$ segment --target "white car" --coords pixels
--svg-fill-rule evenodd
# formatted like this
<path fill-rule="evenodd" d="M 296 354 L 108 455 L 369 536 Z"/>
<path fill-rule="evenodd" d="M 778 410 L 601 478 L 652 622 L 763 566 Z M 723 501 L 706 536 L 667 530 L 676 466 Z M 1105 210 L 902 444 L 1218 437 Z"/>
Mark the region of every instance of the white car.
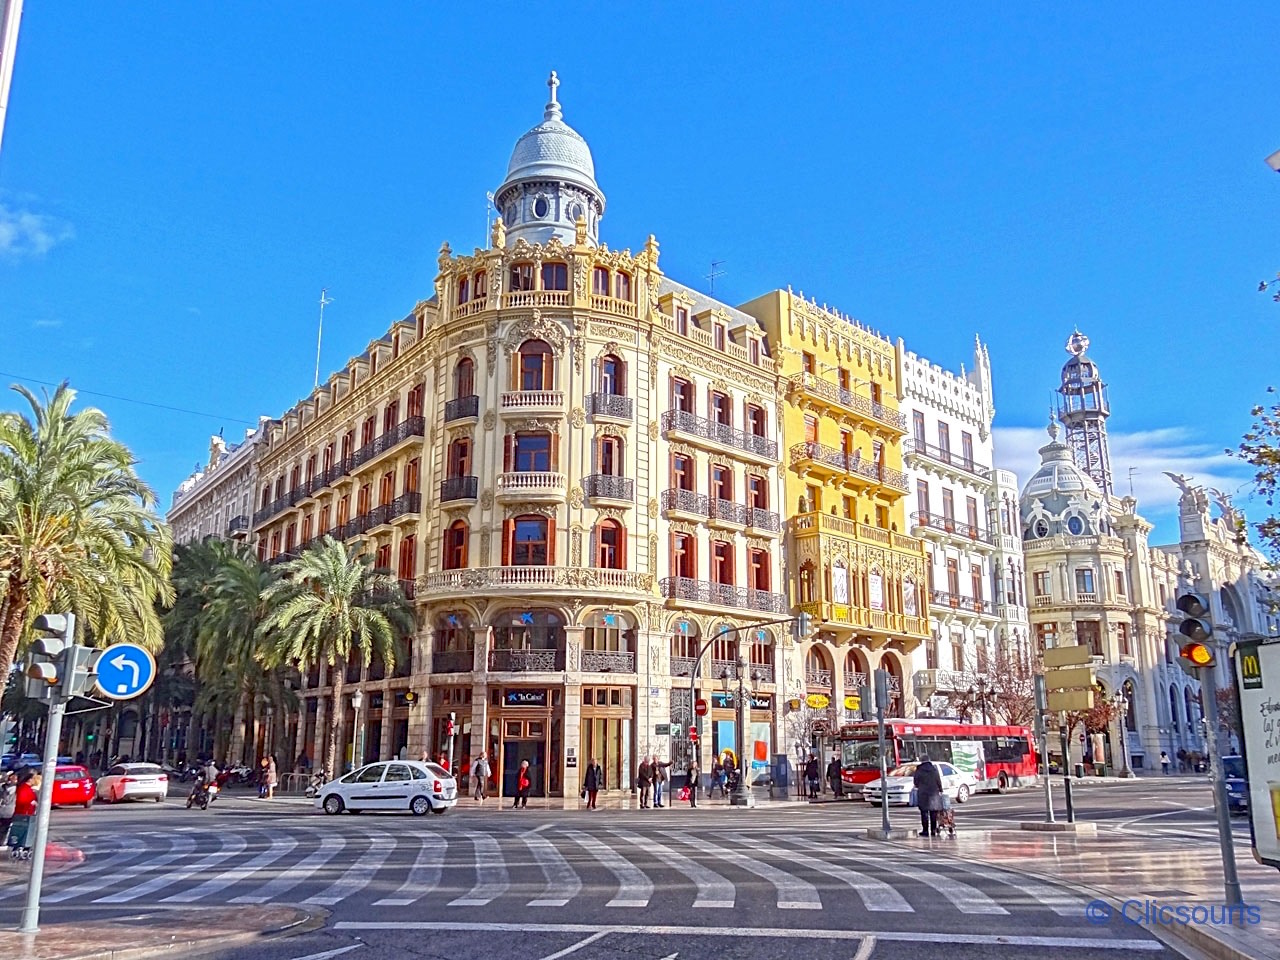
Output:
<path fill-rule="evenodd" d="M 316 792 L 314 804 L 328 814 L 335 815 L 347 810 L 355 812 L 369 810 L 407 811 L 421 817 L 428 812 L 442 814 L 457 804 L 457 783 L 450 773 L 435 763 L 405 760 L 378 762 L 366 765 L 342 777 L 322 785 Z"/>
<path fill-rule="evenodd" d="M 948 762 L 934 762 L 942 779 L 944 793 L 957 803 L 963 803 L 968 799 L 977 783 L 976 775 L 958 770 Z M 913 783 L 913 778 L 919 763 L 912 762 L 890 770 L 888 776 L 888 803 L 893 804 L 909 804 Z M 878 805 L 881 801 L 881 779 L 877 778 L 863 785 L 862 795 L 865 800 Z"/>
<path fill-rule="evenodd" d="M 117 802 L 128 799 L 149 799 L 159 802 L 168 796 L 168 777 L 159 765 L 150 763 L 126 763 L 113 766 L 96 783 L 96 795 L 100 801 Z"/>

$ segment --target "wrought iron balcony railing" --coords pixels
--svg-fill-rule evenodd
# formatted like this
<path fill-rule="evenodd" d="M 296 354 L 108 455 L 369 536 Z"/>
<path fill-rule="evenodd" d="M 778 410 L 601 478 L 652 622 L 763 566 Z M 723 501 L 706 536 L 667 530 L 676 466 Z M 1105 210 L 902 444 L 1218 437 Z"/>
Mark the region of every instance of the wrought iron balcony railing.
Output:
<path fill-rule="evenodd" d="M 581 657 L 581 668 L 583 672 L 635 673 L 635 656 L 634 652 L 614 651 L 593 651 L 583 650 Z"/>
<path fill-rule="evenodd" d="M 662 414 L 661 423 L 663 431 L 676 431 L 709 440 L 769 459 L 777 459 L 777 443 L 763 436 L 734 429 L 731 425 L 699 417 L 689 412 L 678 410 L 668 410 Z"/>
<path fill-rule="evenodd" d="M 565 651 L 561 649 L 533 649 L 517 650 L 495 649 L 490 651 L 488 661 L 488 670 L 496 672 L 540 672 L 563 671 L 565 667 Z"/>
<path fill-rule="evenodd" d="M 932 590 L 932 605 L 981 614 L 993 612 L 993 605 L 981 599 L 969 597 L 948 591 Z"/>
<path fill-rule="evenodd" d="M 238 533 L 247 533 L 250 528 L 250 518 L 246 515 L 238 515 L 230 520 L 227 527 L 227 534 L 232 537 Z"/>
<path fill-rule="evenodd" d="M 475 500 L 478 495 L 478 480 L 476 476 L 465 475 L 463 476 L 450 477 L 441 481 L 440 494 L 440 502 L 448 502 L 467 499 Z"/>
<path fill-rule="evenodd" d="M 961 455 L 949 449 L 927 442 L 920 438 L 912 437 L 903 442 L 903 454 L 915 454 L 929 459 L 933 461 L 954 467 L 984 481 L 990 481 L 992 469 L 978 464 L 970 458 Z"/>
<path fill-rule="evenodd" d="M 862 477 L 903 492 L 909 490 L 905 473 L 861 457 L 859 452 L 850 454 L 836 448 L 810 441 L 793 444 L 790 450 L 790 464 L 796 466 L 808 462 L 819 463 L 851 475 Z"/>
<path fill-rule="evenodd" d="M 792 389 L 798 389 L 822 398 L 902 431 L 906 430 L 906 416 L 900 412 L 856 393 L 849 389 L 811 373 L 802 373 L 790 378 Z"/>
<path fill-rule="evenodd" d="M 583 479 L 583 487 L 585 495 L 589 498 L 595 497 L 626 501 L 634 501 L 634 482 L 632 478 L 610 475 L 597 474 L 588 476 Z"/>
<path fill-rule="evenodd" d="M 450 422 L 461 419 L 478 417 L 479 398 L 477 394 L 453 399 L 446 402 L 444 409 L 444 422 Z"/>
<path fill-rule="evenodd" d="M 952 534 L 958 537 L 989 544 L 993 541 L 989 532 L 976 526 L 952 517 L 921 511 L 916 511 L 911 514 L 911 521 L 913 525 Z"/>
<path fill-rule="evenodd" d="M 589 395 L 587 399 L 588 413 L 597 415 L 629 420 L 633 418 L 634 408 L 634 402 L 632 398 L 622 395 L 607 393 L 594 393 Z"/>
<path fill-rule="evenodd" d="M 671 577 L 660 580 L 660 593 L 667 598 L 730 607 L 743 608 L 770 613 L 783 613 L 787 611 L 786 599 L 783 594 L 732 585 L 681 577 Z"/>

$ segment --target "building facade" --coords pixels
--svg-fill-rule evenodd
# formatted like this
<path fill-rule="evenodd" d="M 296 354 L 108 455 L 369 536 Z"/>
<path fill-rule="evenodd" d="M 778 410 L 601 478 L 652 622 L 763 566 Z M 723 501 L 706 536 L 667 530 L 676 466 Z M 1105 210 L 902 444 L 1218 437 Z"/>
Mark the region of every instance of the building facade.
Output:
<path fill-rule="evenodd" d="M 899 365 L 894 344 L 853 320 L 781 289 L 744 304 L 742 309 L 760 320 L 774 345 L 780 373 L 783 478 L 787 517 L 787 577 L 792 604 L 812 617 L 817 635 L 802 640 L 795 656 L 804 669 L 788 692 L 795 707 L 789 716 L 788 741 L 798 754 L 858 715 L 859 692 L 876 668 L 890 673 L 890 715 L 907 716 L 915 711 L 909 685 L 911 653 L 928 637 L 926 555 L 922 541 L 908 534 L 905 508 L 908 486 L 902 459 L 906 420 L 899 408 Z"/>
<path fill-rule="evenodd" d="M 929 567 L 927 599 L 931 635 L 915 653 L 914 689 L 923 712 L 946 717 L 955 713 L 956 697 L 977 709 L 968 711 L 975 720 L 987 712 L 985 693 L 988 683 L 1029 668 L 1028 623 L 1023 591 L 1024 571 L 1021 540 L 1016 528 L 1018 509 L 1016 478 L 1008 471 L 995 469 L 991 426 L 995 414 L 989 352 L 976 341 L 972 369 L 954 374 L 906 349 L 899 339 L 901 409 L 908 422 L 909 435 L 904 442 L 904 463 L 909 490 L 909 530 L 926 543 Z"/>
<path fill-rule="evenodd" d="M 213 537 L 245 542 L 250 536 L 257 471 L 258 444 L 264 435 L 261 423 L 259 429 L 247 430 L 242 442 L 228 446 L 221 435 L 211 437 L 207 464 L 194 472 L 176 490 L 166 519 L 172 530 L 174 543 L 186 543 Z"/>

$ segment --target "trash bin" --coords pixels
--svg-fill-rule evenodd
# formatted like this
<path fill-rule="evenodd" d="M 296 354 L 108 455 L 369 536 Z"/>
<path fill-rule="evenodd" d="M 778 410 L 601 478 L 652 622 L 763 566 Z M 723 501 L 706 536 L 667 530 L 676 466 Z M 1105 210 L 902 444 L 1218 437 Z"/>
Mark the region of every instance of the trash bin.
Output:
<path fill-rule="evenodd" d="M 1076 778 L 1083 778 L 1085 775 L 1085 766 L 1083 762 L 1079 763 L 1076 763 L 1074 769 L 1074 774 Z"/>
<path fill-rule="evenodd" d="M 1106 777 L 1107 775 L 1106 763 L 1094 763 L 1094 775 L 1098 777 Z"/>
<path fill-rule="evenodd" d="M 789 774 L 789 756 L 784 753 L 773 754 L 772 773 L 772 782 L 771 795 L 776 798 L 783 799 L 788 798 Z"/>

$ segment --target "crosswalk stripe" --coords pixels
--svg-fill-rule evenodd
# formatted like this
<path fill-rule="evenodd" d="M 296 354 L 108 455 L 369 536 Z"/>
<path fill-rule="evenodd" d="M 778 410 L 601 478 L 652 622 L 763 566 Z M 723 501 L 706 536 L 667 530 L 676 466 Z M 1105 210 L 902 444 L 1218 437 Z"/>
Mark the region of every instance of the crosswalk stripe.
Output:
<path fill-rule="evenodd" d="M 368 846 L 356 856 L 355 862 L 335 881 L 323 891 L 304 900 L 303 904 L 331 906 L 358 892 L 371 882 L 381 867 L 396 848 L 396 840 L 391 835 L 367 833 Z"/>
<path fill-rule="evenodd" d="M 274 901 L 301 883 L 336 856 L 345 846 L 346 841 L 340 836 L 328 835 L 321 838 L 320 846 L 300 862 L 286 869 L 251 894 L 236 897 L 228 902 L 235 904 L 256 904 Z"/>
<path fill-rule="evenodd" d="M 128 880 L 149 872 L 162 870 L 166 866 L 187 856 L 195 849 L 194 839 L 179 835 L 171 840 L 168 852 L 145 862 L 129 867 L 112 877 L 107 883 L 120 880 Z M 99 878 L 62 889 L 52 893 L 42 894 L 42 902 L 47 903 L 61 902 L 90 893 L 97 893 L 105 884 Z M 140 849 L 139 854 L 150 853 L 144 849 Z"/>
<path fill-rule="evenodd" d="M 427 832 L 420 837 L 420 848 L 414 863 L 405 881 L 393 895 L 376 901 L 374 906 L 407 906 L 433 891 L 440 881 L 443 863 L 448 847 L 447 841 L 438 834 Z"/>
<path fill-rule="evenodd" d="M 743 869 L 764 879 L 774 886 L 777 898 L 777 909 L 821 909 L 822 904 L 816 886 L 803 879 L 792 875 L 770 864 L 747 856 L 743 853 L 695 838 L 663 831 L 665 836 L 717 859 L 731 862 Z"/>
<path fill-rule="evenodd" d="M 238 834 L 229 834 L 221 838 L 218 850 L 175 872 L 167 872 L 129 888 L 97 899 L 92 902 L 107 904 L 131 902 L 141 897 L 147 896 L 167 887 L 175 885 L 202 870 L 215 865 L 237 855 L 246 848 L 246 840 Z"/>
<path fill-rule="evenodd" d="M 735 901 L 735 886 L 730 880 L 663 844 L 658 841 L 610 828 L 610 832 L 627 842 L 658 855 L 663 858 L 666 864 L 685 876 L 694 884 L 697 892 L 693 904 L 693 908 L 733 908 Z"/>
<path fill-rule="evenodd" d="M 881 861 L 878 865 L 883 869 L 927 886 L 952 903 L 956 908 L 965 913 L 991 915 L 1007 915 L 1008 911 L 995 902 L 991 897 L 976 888 L 953 877 L 949 877 L 926 869 Z"/>
<path fill-rule="evenodd" d="M 579 894 L 582 884 L 578 875 L 552 843 L 539 834 L 523 834 L 519 839 L 529 848 L 542 871 L 546 881 L 542 897 L 527 902 L 529 907 L 562 907 Z"/>
<path fill-rule="evenodd" d="M 1085 901 L 1068 893 L 1063 889 L 1050 886 L 1031 877 L 973 863 L 967 862 L 957 867 L 963 872 L 985 878 L 1011 887 L 1030 896 L 1034 900 L 1061 916 L 1070 917 L 1084 916 Z"/>
<path fill-rule="evenodd" d="M 915 912 L 898 891 L 883 881 L 845 866 L 832 864 L 814 857 L 803 860 L 803 866 L 839 880 L 851 888 L 860 896 L 866 909 L 873 912 Z M 765 842 L 739 836 L 732 836 L 733 842 L 749 844 L 773 856 L 786 859 L 792 855 L 786 850 Z M 792 838 L 787 841 L 792 847 L 801 847 L 820 853 L 828 853 L 830 848 Z"/>
<path fill-rule="evenodd" d="M 288 835 L 269 837 L 269 847 L 241 866 L 225 872 L 187 891 L 164 898 L 161 902 L 168 903 L 187 903 L 194 902 L 218 892 L 234 884 L 249 878 L 256 872 L 280 859 L 292 851 L 297 845 L 297 841 Z"/>
<path fill-rule="evenodd" d="M 646 907 L 652 895 L 653 886 L 647 875 L 632 863 L 594 837 L 579 831 L 565 830 L 562 834 L 577 843 L 608 869 L 618 881 L 618 894 L 606 903 L 607 907 Z"/>
<path fill-rule="evenodd" d="M 476 883 L 468 893 L 449 902 L 448 906 L 483 906 L 505 893 L 509 885 L 508 874 L 498 843 L 494 838 L 485 834 L 469 834 L 475 853 L 474 864 L 477 878 Z"/>

